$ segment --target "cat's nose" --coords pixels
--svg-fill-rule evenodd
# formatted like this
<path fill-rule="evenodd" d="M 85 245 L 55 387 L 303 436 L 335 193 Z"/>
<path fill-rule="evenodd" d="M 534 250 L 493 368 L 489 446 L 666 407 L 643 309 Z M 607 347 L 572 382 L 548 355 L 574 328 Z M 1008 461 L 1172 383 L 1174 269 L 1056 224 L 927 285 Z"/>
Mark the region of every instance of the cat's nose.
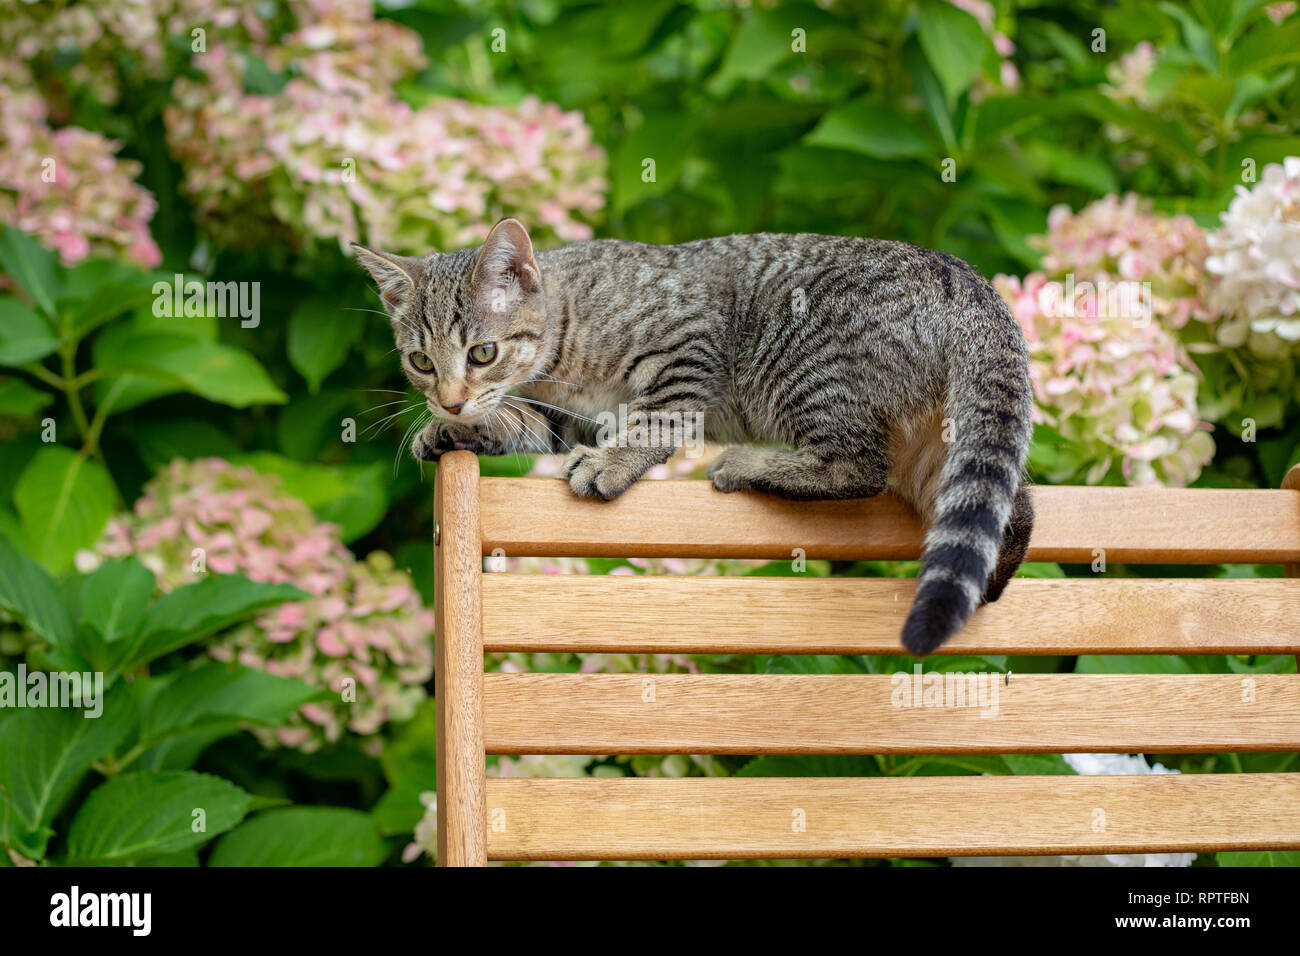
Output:
<path fill-rule="evenodd" d="M 463 404 L 457 404 L 453 405 L 444 405 L 442 406 L 446 411 L 452 415 L 458 415 L 463 407 Z"/>

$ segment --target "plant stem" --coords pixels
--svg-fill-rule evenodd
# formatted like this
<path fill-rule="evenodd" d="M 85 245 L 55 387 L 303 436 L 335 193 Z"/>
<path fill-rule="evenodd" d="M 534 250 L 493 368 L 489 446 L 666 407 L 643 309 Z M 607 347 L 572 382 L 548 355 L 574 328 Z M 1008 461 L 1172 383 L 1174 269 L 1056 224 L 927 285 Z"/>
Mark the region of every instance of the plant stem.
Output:
<path fill-rule="evenodd" d="M 62 346 L 59 352 L 62 363 L 63 376 L 59 384 L 67 396 L 70 408 L 80 436 L 85 440 L 88 435 L 90 426 L 83 403 L 80 396 L 79 389 L 76 385 L 74 344 Z"/>
<path fill-rule="evenodd" d="M 95 415 L 85 436 L 84 453 L 98 455 L 99 447 L 99 439 L 106 420 L 121 393 L 127 386 L 129 379 L 125 377 L 116 380 L 97 407 Z"/>
<path fill-rule="evenodd" d="M 22 367 L 22 371 L 26 372 L 34 377 L 56 389 L 64 391 L 64 380 L 47 369 L 38 363 L 32 363 Z"/>

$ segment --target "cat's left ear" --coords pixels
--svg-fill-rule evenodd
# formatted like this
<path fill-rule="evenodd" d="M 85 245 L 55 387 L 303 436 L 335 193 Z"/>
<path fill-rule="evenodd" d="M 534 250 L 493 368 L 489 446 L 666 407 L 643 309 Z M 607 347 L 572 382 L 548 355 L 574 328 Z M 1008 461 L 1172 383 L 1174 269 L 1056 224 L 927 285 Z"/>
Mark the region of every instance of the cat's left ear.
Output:
<path fill-rule="evenodd" d="M 534 257 L 532 243 L 526 228 L 517 219 L 507 218 L 497 223 L 492 229 L 479 252 L 472 276 L 473 285 L 487 301 L 490 308 L 500 312 L 512 311 L 523 296 L 541 289 L 541 274 Z"/>
<path fill-rule="evenodd" d="M 383 304 L 390 315 L 395 317 L 413 294 L 424 268 L 423 259 L 402 256 L 370 249 L 352 241 L 352 246 L 361 265 L 365 267 L 377 284 Z"/>

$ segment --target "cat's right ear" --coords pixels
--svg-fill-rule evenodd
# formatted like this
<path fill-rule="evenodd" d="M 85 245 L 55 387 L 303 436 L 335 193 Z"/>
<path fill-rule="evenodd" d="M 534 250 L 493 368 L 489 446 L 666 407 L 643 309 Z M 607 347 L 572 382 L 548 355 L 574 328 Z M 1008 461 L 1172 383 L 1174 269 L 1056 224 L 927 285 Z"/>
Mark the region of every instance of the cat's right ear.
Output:
<path fill-rule="evenodd" d="M 383 305 L 390 315 L 396 315 L 415 291 L 417 279 L 423 267 L 423 260 L 413 257 L 400 256 L 371 249 L 353 241 L 351 245 L 355 251 L 359 262 L 365 267 L 377 284 Z"/>

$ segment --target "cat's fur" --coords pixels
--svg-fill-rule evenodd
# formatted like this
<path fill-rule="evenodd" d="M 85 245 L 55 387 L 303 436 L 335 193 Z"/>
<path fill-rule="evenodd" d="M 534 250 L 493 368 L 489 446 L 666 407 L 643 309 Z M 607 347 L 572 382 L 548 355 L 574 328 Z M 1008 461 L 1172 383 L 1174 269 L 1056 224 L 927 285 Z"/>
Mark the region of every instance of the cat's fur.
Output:
<path fill-rule="evenodd" d="M 535 254 L 524 226 L 511 218 L 498 223 L 481 248 L 408 259 L 358 247 L 358 255 L 378 283 L 408 378 L 427 395 L 434 420 L 414 439 L 413 454 L 427 460 L 461 447 L 484 454 L 569 450 L 563 474 L 578 495 L 612 499 L 672 453 L 682 434 L 657 447 L 596 446 L 590 419 L 625 402 L 630 412 L 700 412 L 710 441 L 753 443 L 725 449 L 708 471 L 720 491 L 750 490 L 801 499 L 870 497 L 885 490 L 889 479 L 929 524 L 916 598 L 903 629 L 903 644 L 912 654 L 928 654 L 959 629 L 980 602 L 996 600 L 1025 555 L 1034 512 L 1021 478 L 1031 434 L 1032 397 L 1024 335 L 997 292 L 970 265 L 952 256 L 899 242 L 813 235 L 733 235 L 665 247 L 600 239 Z M 469 348 L 496 342 L 496 359 L 481 368 L 467 364 Z M 433 371 L 421 374 L 409 358 L 420 351 L 430 357 Z"/>

